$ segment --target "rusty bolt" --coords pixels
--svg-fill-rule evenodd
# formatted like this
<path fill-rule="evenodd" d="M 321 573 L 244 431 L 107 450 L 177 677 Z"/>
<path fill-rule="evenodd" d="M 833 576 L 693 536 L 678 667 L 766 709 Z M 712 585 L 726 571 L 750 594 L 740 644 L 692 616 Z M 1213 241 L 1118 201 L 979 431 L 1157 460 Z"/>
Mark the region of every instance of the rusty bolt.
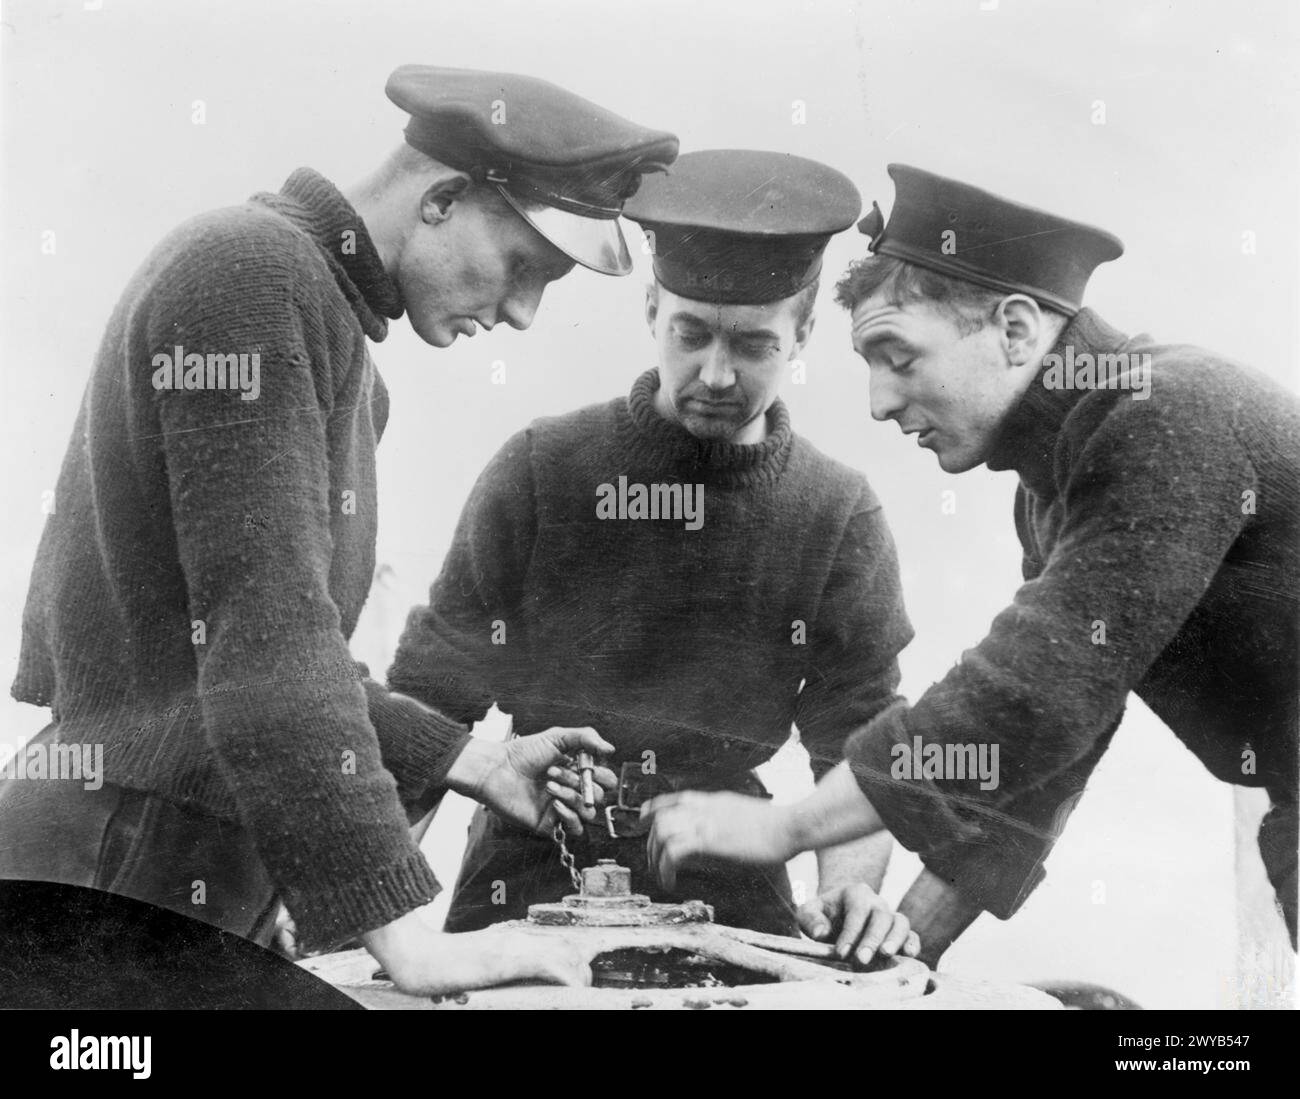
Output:
<path fill-rule="evenodd" d="M 583 894 L 589 896 L 608 897 L 631 896 L 631 869 L 618 865 L 614 859 L 599 859 L 595 865 L 582 870 Z"/>

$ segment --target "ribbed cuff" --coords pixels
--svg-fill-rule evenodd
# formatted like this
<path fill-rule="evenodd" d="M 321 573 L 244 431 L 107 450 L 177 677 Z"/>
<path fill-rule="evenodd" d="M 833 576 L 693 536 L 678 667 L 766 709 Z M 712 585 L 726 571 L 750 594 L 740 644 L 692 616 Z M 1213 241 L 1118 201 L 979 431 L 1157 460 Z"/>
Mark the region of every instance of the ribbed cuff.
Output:
<path fill-rule="evenodd" d="M 1051 845 L 1018 842 L 1010 837 L 999 836 L 996 840 L 986 840 L 976 844 L 959 844 L 921 857 L 927 869 L 946 882 L 966 900 L 1004 921 L 1014 915 L 1046 875 L 1042 864 Z"/>
<path fill-rule="evenodd" d="M 881 714 L 866 727 L 855 732 L 846 743 L 845 754 L 859 786 L 898 843 L 919 855 L 928 869 L 959 892 L 966 899 L 1002 919 L 1010 918 L 1045 875 L 1041 865 L 1053 843 L 1027 824 L 1022 826 L 984 804 L 970 808 L 988 820 L 983 826 L 959 811 L 961 799 L 945 793 L 931 780 L 912 777 L 909 769 L 894 766 L 905 753 L 895 753 L 895 745 L 912 746 L 912 734 L 907 725 L 908 706 L 900 704 Z"/>
<path fill-rule="evenodd" d="M 946 795 L 931 781 L 922 778 L 896 777 L 900 753 L 895 752 L 895 745 L 911 746 L 911 734 L 906 724 L 907 705 L 899 703 L 880 714 L 868 725 L 852 734 L 845 743 L 845 756 L 863 793 L 882 818 L 895 839 L 905 847 L 921 855 L 947 844 L 979 839 L 980 828 L 956 815 L 950 796 Z"/>
<path fill-rule="evenodd" d="M 412 842 L 409 851 L 396 863 L 366 870 L 323 888 L 287 891 L 283 899 L 294 919 L 300 945 L 307 952 L 324 951 L 386 924 L 434 900 L 441 888 L 425 857 Z"/>

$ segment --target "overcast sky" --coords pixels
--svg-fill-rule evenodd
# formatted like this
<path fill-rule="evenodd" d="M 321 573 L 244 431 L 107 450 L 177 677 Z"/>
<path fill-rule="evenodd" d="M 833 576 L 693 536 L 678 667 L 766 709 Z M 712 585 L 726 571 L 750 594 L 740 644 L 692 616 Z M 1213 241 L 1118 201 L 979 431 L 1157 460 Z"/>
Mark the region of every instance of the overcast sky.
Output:
<path fill-rule="evenodd" d="M 1218 3 L 837 0 L 429 2 L 79 0 L 63 3 L 5 2 L 0 30 L 3 71 L 3 412 L 0 436 L 0 678 L 13 680 L 21 606 L 42 522 L 42 492 L 53 487 L 98 339 L 124 282 L 163 233 L 190 215 L 278 187 L 293 168 L 309 164 L 346 188 L 400 142 L 403 116 L 382 94 L 388 72 L 410 62 L 524 72 L 553 80 L 644 124 L 676 131 L 684 149 L 749 146 L 814 156 L 844 171 L 887 212 L 893 200 L 886 164 L 913 163 L 1109 229 L 1126 243 L 1125 257 L 1097 271 L 1087 301 L 1118 328 L 1211 347 L 1297 387 L 1298 215 L 1297 5 Z M 1156 1005 L 1213 1006 L 1232 964 L 1231 798 L 1159 723 L 1135 705 L 1034 899 L 1011 925 L 985 918 L 951 956 L 971 973 L 1095 977 Z M 636 273 L 620 281 L 580 270 L 549 290 L 531 332 L 499 328 L 440 352 L 423 345 L 401 321 L 373 354 L 394 399 L 380 458 L 380 559 L 394 570 L 388 591 L 372 601 L 353 649 L 382 670 L 406 609 L 436 574 L 459 508 L 478 471 L 507 436 L 535 417 L 614 397 L 656 360 L 641 314 L 648 259 L 638 253 Z M 796 431 L 868 474 L 897 538 L 917 640 L 904 656 L 905 690 L 915 697 L 980 637 L 1019 581 L 1019 552 L 1010 520 L 1014 476 L 982 471 L 951 479 L 894 427 L 869 420 L 865 366 L 850 352 L 847 317 L 830 301 L 834 277 L 866 247 L 854 231 L 829 247 L 805 385 L 785 387 Z M 0 745 L 31 734 L 44 713 L 7 702 L 0 706 Z M 957 514 L 941 512 L 941 491 L 957 490 Z M 1104 905 L 1091 902 L 1098 879 L 1110 885 Z M 491 384 L 496 362 L 505 363 L 506 385 Z M 1169 965 L 1145 965 L 1153 950 L 1170 956 Z"/>

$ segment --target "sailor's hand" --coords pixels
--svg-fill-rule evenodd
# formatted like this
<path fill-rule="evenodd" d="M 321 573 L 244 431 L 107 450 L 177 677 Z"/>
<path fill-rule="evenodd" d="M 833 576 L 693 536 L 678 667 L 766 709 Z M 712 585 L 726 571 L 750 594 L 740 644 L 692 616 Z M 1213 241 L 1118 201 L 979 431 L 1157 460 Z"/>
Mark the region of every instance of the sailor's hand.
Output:
<path fill-rule="evenodd" d="M 796 854 L 789 810 L 768 800 L 732 793 L 681 792 L 654 798 L 642 807 L 642 819 L 652 822 L 647 847 L 648 863 L 665 890 L 674 888 L 678 868 L 691 859 L 709 857 L 750 864 L 779 864 Z"/>
<path fill-rule="evenodd" d="M 472 765 L 480 776 L 467 792 L 506 820 L 542 834 L 549 834 L 559 822 L 573 835 L 583 832 L 583 821 L 593 820 L 607 790 L 614 789 L 617 781 L 611 769 L 594 765 L 592 772 L 593 806 L 584 806 L 581 777 L 574 756 L 584 751 L 594 758 L 615 750 L 592 728 L 555 728 L 533 735 L 513 738 L 504 742 L 472 741 L 465 751 L 483 752 L 478 763 Z"/>
<path fill-rule="evenodd" d="M 806 935 L 820 941 L 835 940 L 837 956 L 863 968 L 878 954 L 888 957 L 899 955 L 914 957 L 920 953 L 920 938 L 911 929 L 907 917 L 895 911 L 877 893 L 863 882 L 829 888 L 801 907 L 797 913 L 798 923 Z"/>
<path fill-rule="evenodd" d="M 416 912 L 410 912 L 389 924 L 361 936 L 364 945 L 402 992 L 419 996 L 441 995 L 511 983 L 526 982 L 579 986 L 591 985 L 590 957 L 581 948 L 559 937 L 544 937 L 524 931 L 492 929 L 453 935 L 431 930 Z"/>

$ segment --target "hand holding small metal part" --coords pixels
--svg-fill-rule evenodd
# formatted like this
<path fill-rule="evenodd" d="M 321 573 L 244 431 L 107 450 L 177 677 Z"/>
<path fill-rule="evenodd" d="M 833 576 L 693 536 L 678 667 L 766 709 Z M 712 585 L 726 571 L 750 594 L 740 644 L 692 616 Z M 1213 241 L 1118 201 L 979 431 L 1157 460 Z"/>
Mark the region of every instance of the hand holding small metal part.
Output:
<path fill-rule="evenodd" d="M 598 756 L 610 754 L 615 750 L 594 728 L 557 728 L 538 735 L 559 737 L 569 751 L 547 768 L 545 792 L 550 797 L 552 810 L 557 824 L 574 836 L 583 832 L 583 823 L 596 819 L 598 806 L 605 800 L 606 791 L 611 791 L 617 786 L 617 779 L 612 770 L 597 764 Z"/>
<path fill-rule="evenodd" d="M 605 790 L 614 789 L 616 778 L 611 770 L 594 764 L 596 756 L 615 750 L 592 728 L 553 728 L 540 733 L 508 739 L 503 743 L 472 737 L 454 766 L 459 777 L 453 788 L 478 800 L 504 819 L 547 836 L 557 825 L 575 836 L 583 831 L 583 822 L 594 820 Z M 583 780 L 575 757 L 580 751 L 589 755 L 593 762 L 590 770 L 591 806 L 583 804 Z"/>

